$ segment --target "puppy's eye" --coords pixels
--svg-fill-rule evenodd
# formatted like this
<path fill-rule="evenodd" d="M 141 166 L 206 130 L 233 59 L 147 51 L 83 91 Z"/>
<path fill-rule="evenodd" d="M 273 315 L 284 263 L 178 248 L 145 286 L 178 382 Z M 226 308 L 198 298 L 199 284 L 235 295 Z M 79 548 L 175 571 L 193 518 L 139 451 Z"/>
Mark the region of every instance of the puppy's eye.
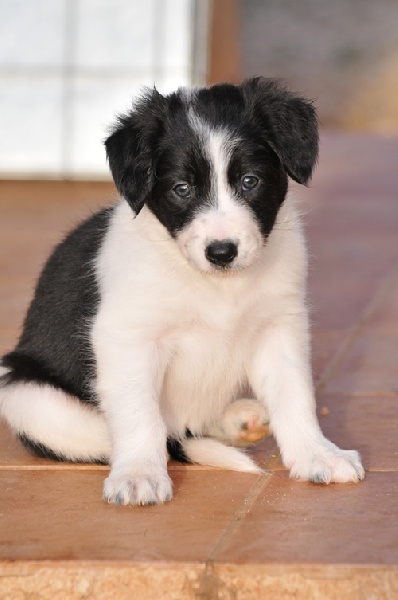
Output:
<path fill-rule="evenodd" d="M 189 184 L 185 183 L 181 183 L 174 186 L 173 190 L 176 195 L 181 199 L 188 200 L 191 196 L 191 187 Z"/>
<path fill-rule="evenodd" d="M 241 188 L 243 192 L 247 192 L 251 191 L 257 187 L 259 181 L 257 177 L 251 175 L 247 175 L 242 178 L 241 183 Z"/>

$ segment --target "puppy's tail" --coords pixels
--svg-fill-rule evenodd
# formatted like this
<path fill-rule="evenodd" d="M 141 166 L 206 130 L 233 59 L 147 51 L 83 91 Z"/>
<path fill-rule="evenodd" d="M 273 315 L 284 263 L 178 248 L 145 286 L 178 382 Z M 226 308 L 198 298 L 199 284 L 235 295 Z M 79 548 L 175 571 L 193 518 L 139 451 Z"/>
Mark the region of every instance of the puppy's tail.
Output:
<path fill-rule="evenodd" d="M 173 452 L 173 448 L 168 444 L 169 454 L 178 460 L 209 466 L 217 467 L 225 469 L 255 473 L 263 473 L 262 469 L 253 462 L 251 458 L 236 448 L 228 446 L 216 440 L 209 438 L 202 438 L 188 437 L 176 443 L 174 449 L 178 446 L 180 453 Z"/>
<path fill-rule="evenodd" d="M 48 386 L 31 383 L 6 384 L 8 371 L 0 365 L 0 417 L 5 419 L 24 445 L 36 455 L 62 461 L 108 463 L 110 454 L 110 443 L 104 417 L 94 406 L 84 405 L 76 399 L 67 395 L 62 391 Z"/>

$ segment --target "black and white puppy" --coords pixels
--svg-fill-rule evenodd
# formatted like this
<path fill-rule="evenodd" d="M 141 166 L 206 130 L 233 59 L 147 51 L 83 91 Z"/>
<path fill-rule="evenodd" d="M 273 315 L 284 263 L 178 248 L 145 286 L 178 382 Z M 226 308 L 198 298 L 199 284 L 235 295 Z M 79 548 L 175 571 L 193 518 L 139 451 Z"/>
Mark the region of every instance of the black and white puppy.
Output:
<path fill-rule="evenodd" d="M 43 270 L 16 349 L 2 358 L 0 401 L 0 413 L 27 446 L 43 455 L 63 460 L 110 462 L 111 470 L 104 487 L 104 499 L 117 504 L 151 504 L 171 499 L 172 487 L 167 471 L 168 453 L 191 462 L 250 472 L 261 471 L 247 455 L 233 446 L 243 428 L 257 427 L 267 420 L 292 477 L 317 482 L 355 482 L 365 477 L 358 452 L 341 450 L 323 436 L 317 421 L 309 360 L 308 322 L 305 295 L 307 262 L 305 245 L 293 199 L 287 193 L 289 176 L 302 185 L 309 181 L 317 158 L 318 142 L 316 113 L 311 103 L 293 94 L 276 81 L 256 77 L 238 86 L 222 84 L 205 89 L 180 90 L 165 97 L 155 90 L 148 91 L 127 115 L 120 117 L 106 144 L 110 167 L 121 198 L 116 205 L 93 216 L 71 233 L 55 250 Z"/>

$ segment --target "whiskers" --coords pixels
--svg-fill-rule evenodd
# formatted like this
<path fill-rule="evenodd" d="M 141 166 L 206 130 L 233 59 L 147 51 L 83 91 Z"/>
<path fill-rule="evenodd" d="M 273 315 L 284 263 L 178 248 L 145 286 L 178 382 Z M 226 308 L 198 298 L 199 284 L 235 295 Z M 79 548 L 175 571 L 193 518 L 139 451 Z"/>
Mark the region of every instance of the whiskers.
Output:
<path fill-rule="evenodd" d="M 296 227 L 300 227 L 304 219 L 317 208 L 315 205 L 303 205 L 297 206 L 297 202 L 293 211 L 289 209 L 288 214 L 279 215 L 274 225 L 273 230 L 280 231 L 290 231 Z"/>

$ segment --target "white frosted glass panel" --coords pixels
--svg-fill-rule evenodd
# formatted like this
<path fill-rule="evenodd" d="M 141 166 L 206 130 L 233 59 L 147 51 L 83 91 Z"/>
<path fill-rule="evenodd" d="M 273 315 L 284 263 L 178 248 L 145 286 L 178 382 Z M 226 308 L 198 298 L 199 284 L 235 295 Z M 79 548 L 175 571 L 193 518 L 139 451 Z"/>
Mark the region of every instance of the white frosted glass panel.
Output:
<path fill-rule="evenodd" d="M 64 35 L 65 27 L 65 0 L 0 0 L 0 67 L 30 66 L 51 67 L 62 65 L 65 43 Z"/>
<path fill-rule="evenodd" d="M 37 77 L 32 78 L 24 77 L 0 78 L 0 172 L 5 173 L 52 173 L 61 171 L 62 133 L 62 78 Z"/>
<path fill-rule="evenodd" d="M 152 68 L 153 60 L 153 21 L 155 17 L 154 12 L 154 0 L 137 1 L 121 0 L 79 0 L 77 15 L 77 34 L 76 63 L 79 68 L 123 68 L 144 70 Z"/>
<path fill-rule="evenodd" d="M 163 35 L 163 53 L 161 59 L 165 69 L 174 68 L 188 67 L 190 62 L 191 56 L 192 33 L 190 20 L 191 16 L 191 8 L 192 2 L 189 0 L 168 0 L 164 4 L 163 10 L 165 18 L 162 27 L 164 28 Z"/>

